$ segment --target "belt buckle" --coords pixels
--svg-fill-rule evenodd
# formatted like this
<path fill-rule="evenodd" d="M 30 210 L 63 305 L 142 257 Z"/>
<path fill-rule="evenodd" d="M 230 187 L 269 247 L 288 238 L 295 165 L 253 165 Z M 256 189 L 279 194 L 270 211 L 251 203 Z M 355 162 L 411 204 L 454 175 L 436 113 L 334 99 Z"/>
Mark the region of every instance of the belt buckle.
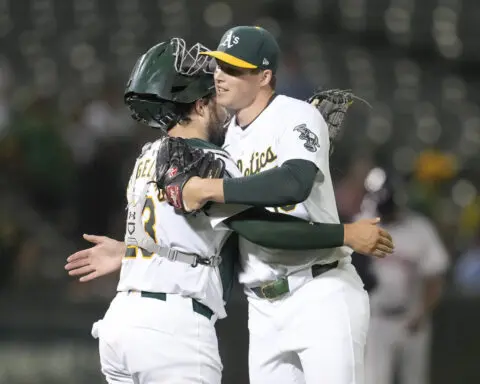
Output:
<path fill-rule="evenodd" d="M 200 256 L 196 255 L 194 260 L 194 263 L 190 266 L 195 267 L 199 264 L 212 267 L 216 267 L 220 265 L 222 261 L 222 257 L 220 255 L 216 256 L 212 256 L 208 258 L 201 258 Z"/>
<path fill-rule="evenodd" d="M 271 300 L 278 298 L 284 295 L 289 292 L 288 280 L 285 276 L 281 278 L 264 284 L 259 288 L 264 298 Z"/>

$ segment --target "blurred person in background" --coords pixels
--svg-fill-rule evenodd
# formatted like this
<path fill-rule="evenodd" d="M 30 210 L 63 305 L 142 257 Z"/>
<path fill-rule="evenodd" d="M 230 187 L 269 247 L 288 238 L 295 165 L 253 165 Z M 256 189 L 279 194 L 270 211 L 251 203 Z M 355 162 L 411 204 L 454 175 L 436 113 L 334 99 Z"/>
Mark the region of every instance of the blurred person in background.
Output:
<path fill-rule="evenodd" d="M 355 156 L 353 161 L 351 161 L 346 173 L 335 185 L 335 194 L 338 206 L 339 215 L 341 221 L 351 221 L 360 210 L 365 193 L 364 182 L 367 175 L 373 166 L 372 160 L 366 156 Z"/>
<path fill-rule="evenodd" d="M 395 368 L 399 367 L 400 384 L 428 384 L 429 355 L 431 332 L 431 315 L 440 300 L 446 271 L 449 265 L 449 256 L 432 222 L 423 215 L 408 210 L 405 206 L 405 192 L 399 179 L 380 168 L 373 168 L 364 180 L 367 193 L 363 202 L 361 216 L 374 214 L 379 216 L 383 227 L 390 232 L 395 243 L 395 250 L 392 257 L 382 260 L 373 260 L 371 267 L 377 282 L 375 287 L 370 294 L 371 304 L 371 320 L 366 350 L 366 384 L 390 384 L 394 382 Z"/>
<path fill-rule="evenodd" d="M 335 193 L 339 214 L 340 220 L 346 222 L 350 222 L 354 220 L 355 216 L 360 211 L 362 202 L 365 195 L 364 181 L 368 173 L 373 166 L 372 161 L 369 156 L 353 156 L 354 160 L 351 161 L 346 173 L 335 185 Z M 369 292 L 375 287 L 377 280 L 372 272 L 371 263 L 374 261 L 370 258 L 355 252 L 352 255 L 352 262 L 363 281 L 365 290 Z"/>

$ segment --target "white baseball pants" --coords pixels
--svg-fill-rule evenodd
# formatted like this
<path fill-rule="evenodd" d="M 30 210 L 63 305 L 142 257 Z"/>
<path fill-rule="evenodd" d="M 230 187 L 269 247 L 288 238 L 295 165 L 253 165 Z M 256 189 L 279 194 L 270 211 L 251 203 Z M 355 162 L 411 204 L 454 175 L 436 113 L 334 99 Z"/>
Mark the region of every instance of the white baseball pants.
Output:
<path fill-rule="evenodd" d="M 249 297 L 249 327 L 250 335 L 249 358 L 249 368 L 250 384 L 364 384 L 364 350 L 368 329 L 370 312 L 368 295 L 363 288 L 363 284 L 354 267 L 349 263 L 341 263 L 337 268 L 324 273 L 308 282 L 286 297 L 271 302 L 267 300 Z"/>
<path fill-rule="evenodd" d="M 116 295 L 103 319 L 93 325 L 92 335 L 99 338 L 99 348 L 101 368 L 109 384 L 156 384 L 160 383 L 179 384 L 220 384 L 222 368 L 214 324 L 216 319 L 215 314 L 210 320 L 192 310 L 192 300 L 178 295 L 167 295 L 166 301 L 143 297 L 122 292 Z"/>
<path fill-rule="evenodd" d="M 426 325 L 414 333 L 410 333 L 406 328 L 406 321 L 403 317 L 399 318 L 385 317 L 377 316 L 373 315 L 371 321 L 370 328 L 367 340 L 366 355 L 366 375 L 368 384 L 393 384 L 395 367 L 398 367 L 399 378 L 401 384 L 428 384 L 429 353 L 431 330 L 430 324 Z"/>

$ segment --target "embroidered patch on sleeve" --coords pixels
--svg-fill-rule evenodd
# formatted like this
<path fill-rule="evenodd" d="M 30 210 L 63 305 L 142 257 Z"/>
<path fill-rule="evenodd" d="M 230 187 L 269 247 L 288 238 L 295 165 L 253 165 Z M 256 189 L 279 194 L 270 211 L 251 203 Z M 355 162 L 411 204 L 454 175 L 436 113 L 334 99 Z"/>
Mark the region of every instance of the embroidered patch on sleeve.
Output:
<path fill-rule="evenodd" d="M 311 130 L 307 128 L 306 124 L 302 123 L 304 124 L 297 125 L 293 130 L 299 132 L 299 139 L 305 141 L 304 146 L 307 150 L 311 152 L 315 152 L 320 148 L 318 136 L 311 131 Z"/>

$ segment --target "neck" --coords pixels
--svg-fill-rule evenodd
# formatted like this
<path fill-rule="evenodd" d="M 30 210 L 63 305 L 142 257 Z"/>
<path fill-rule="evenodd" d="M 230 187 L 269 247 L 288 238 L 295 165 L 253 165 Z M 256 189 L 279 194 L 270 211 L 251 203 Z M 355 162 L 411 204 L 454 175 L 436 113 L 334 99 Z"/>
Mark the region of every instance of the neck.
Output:
<path fill-rule="evenodd" d="M 208 141 L 208 136 L 204 129 L 196 121 L 192 121 L 186 124 L 176 124 L 173 128 L 168 131 L 168 135 L 174 137 L 178 137 L 186 139 L 200 139 Z"/>
<path fill-rule="evenodd" d="M 236 112 L 236 116 L 237 124 L 241 126 L 245 126 L 253 122 L 267 106 L 274 92 L 274 91 L 269 88 L 259 92 L 257 96 L 252 103 L 248 106 Z"/>

